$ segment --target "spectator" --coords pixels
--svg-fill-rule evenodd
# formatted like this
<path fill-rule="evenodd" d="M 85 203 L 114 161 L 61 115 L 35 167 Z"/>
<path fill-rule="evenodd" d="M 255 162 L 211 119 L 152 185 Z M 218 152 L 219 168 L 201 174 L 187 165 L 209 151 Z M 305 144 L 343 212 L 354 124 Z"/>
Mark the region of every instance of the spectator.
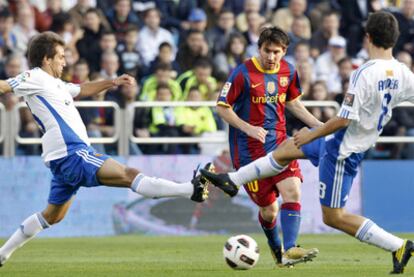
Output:
<path fill-rule="evenodd" d="M 94 72 L 98 72 L 100 69 L 99 64 L 102 51 L 101 46 L 101 42 L 103 45 L 103 41 L 112 41 L 116 46 L 115 34 L 106 30 L 100 19 L 98 10 L 94 8 L 91 8 L 86 11 L 84 19 L 84 32 L 83 37 L 76 43 L 76 47 L 79 53 L 80 57 L 86 59 L 90 68 Z"/>
<path fill-rule="evenodd" d="M 242 33 L 245 38 L 248 46 L 249 45 L 257 45 L 260 33 L 260 25 L 266 20 L 257 12 L 250 12 L 246 14 L 246 18 L 247 30 Z"/>
<path fill-rule="evenodd" d="M 318 101 L 325 101 L 330 99 L 328 97 L 329 95 L 326 85 L 324 81 L 317 81 L 312 84 L 310 91 L 309 99 L 311 100 Z M 319 120 L 322 122 L 325 122 L 334 116 L 335 116 L 335 110 L 334 108 L 326 107 L 312 107 L 314 108 L 310 108 L 311 113 Z"/>
<path fill-rule="evenodd" d="M 338 62 L 346 56 L 346 41 L 343 37 L 337 36 L 339 37 L 334 37 L 329 40 L 329 45 L 328 50 L 317 58 L 315 66 L 316 72 L 316 79 L 319 80 L 325 81 L 327 85 L 329 93 L 341 93 L 341 80 L 339 74 Z"/>
<path fill-rule="evenodd" d="M 156 137 L 176 137 L 180 136 L 180 128 L 176 125 L 177 117 L 177 112 L 175 108 L 171 107 L 153 107 L 151 110 L 151 123 L 149 128 L 151 136 Z M 157 85 L 156 92 L 156 101 L 172 101 L 172 93 L 168 85 L 162 83 Z M 178 146 L 175 144 L 160 144 L 158 145 L 154 145 L 152 152 L 154 154 L 178 154 Z"/>
<path fill-rule="evenodd" d="M 187 29 L 183 29 L 180 33 L 178 46 L 179 45 L 180 46 L 184 44 L 190 31 L 190 30 L 194 30 L 202 32 L 206 32 L 207 22 L 207 17 L 205 13 L 202 9 L 197 8 L 193 8 L 195 9 L 192 9 L 187 20 L 189 26 Z"/>
<path fill-rule="evenodd" d="M 65 55 L 66 63 L 66 65 L 63 70 L 62 74 L 61 79 L 65 81 L 70 82 L 70 79 L 71 81 L 73 77 L 74 67 L 75 63 L 79 60 L 79 56 L 77 52 L 72 49 L 74 48 L 68 48 L 66 47 L 64 51 Z"/>
<path fill-rule="evenodd" d="M 107 14 L 107 18 L 112 28 L 116 35 L 116 39 L 119 41 L 123 41 L 127 29 L 129 25 L 140 26 L 140 21 L 138 17 L 131 9 L 131 0 L 115 0 L 115 4 L 114 8 L 109 10 Z"/>
<path fill-rule="evenodd" d="M 86 60 L 82 59 L 79 59 L 74 65 L 74 70 L 73 77 L 71 80 L 71 82 L 77 84 L 81 84 L 90 80 L 89 79 L 90 70 Z"/>
<path fill-rule="evenodd" d="M 88 11 L 89 10 L 93 7 L 90 0 L 77 0 L 77 2 L 68 12 L 75 23 L 78 24 L 78 27 L 84 27 L 84 18 L 85 18 Z M 103 12 L 99 9 L 96 9 L 96 12 L 99 18 L 99 20 L 105 29 L 109 30 L 112 28 L 111 27 Z"/>
<path fill-rule="evenodd" d="M 407 52 L 405 51 L 401 51 L 397 53 L 396 58 L 399 61 L 403 63 L 410 69 L 412 69 L 413 64 L 412 60 L 412 56 Z"/>
<path fill-rule="evenodd" d="M 234 19 L 234 15 L 230 10 L 223 9 L 220 13 L 217 26 L 212 28 L 208 30 L 206 35 L 209 46 L 213 53 L 212 54 L 214 55 L 225 50 L 228 41 L 230 36 L 236 32 L 237 32 L 234 26 L 235 22 Z"/>
<path fill-rule="evenodd" d="M 19 9 L 17 11 L 17 19 L 12 30 L 12 34 L 16 37 L 17 43 L 16 51 L 24 55 L 26 54 L 28 43 L 31 37 L 32 37 L 38 33 L 35 29 L 34 26 L 35 21 L 34 17 L 33 10 L 30 5 L 25 4 L 19 5 Z"/>
<path fill-rule="evenodd" d="M 219 53 L 215 56 L 213 61 L 215 73 L 221 72 L 227 75 L 235 68 L 240 64 L 244 62 L 246 58 L 246 42 L 243 35 L 237 33 L 233 33 L 230 37 L 227 44 L 225 51 Z"/>
<path fill-rule="evenodd" d="M 205 106 L 203 107 L 178 107 L 177 110 L 178 119 L 177 120 L 177 124 L 181 129 L 182 134 L 185 136 L 199 136 L 206 132 L 213 132 L 217 131 L 217 128 L 213 114 L 210 108 Z M 200 92 L 197 87 L 190 87 L 188 94 L 187 101 L 203 101 L 202 96 Z M 184 154 L 200 154 L 200 149 L 197 144 L 186 144 L 181 146 L 182 152 Z"/>
<path fill-rule="evenodd" d="M 208 45 L 203 33 L 203 32 L 195 30 L 190 30 L 186 40 L 186 43 L 181 46 L 177 54 L 177 60 L 179 64 L 181 71 L 185 72 L 192 69 L 195 62 L 197 60 L 200 58 L 210 58 L 210 54 Z"/>
<path fill-rule="evenodd" d="M 288 34 L 290 41 L 290 43 L 286 53 L 286 55 L 292 55 L 294 51 L 295 47 L 299 42 L 303 41 L 307 42 L 308 41 L 310 37 L 305 37 L 306 31 L 305 33 L 306 25 L 306 17 L 302 16 L 303 17 L 297 17 L 293 19 L 291 30 Z"/>
<path fill-rule="evenodd" d="M 400 35 L 394 48 L 394 54 L 399 52 L 403 50 L 411 54 L 411 56 L 414 56 L 414 0 L 403 0 L 401 8 L 397 11 L 393 13 L 399 23 L 399 27 Z"/>
<path fill-rule="evenodd" d="M 155 60 L 151 61 L 150 67 L 148 71 L 149 74 L 153 74 L 157 65 L 162 63 L 166 64 L 170 64 L 172 69 L 171 74 L 172 78 L 176 78 L 180 70 L 178 62 L 174 59 L 173 46 L 167 42 L 164 42 L 160 44 L 159 49 L 159 53 Z"/>
<path fill-rule="evenodd" d="M 138 29 L 136 26 L 130 25 L 126 32 L 124 42 L 119 43 L 117 47 L 117 51 L 120 57 L 121 67 L 121 73 L 127 73 L 135 77 L 139 80 L 146 75 L 146 69 L 144 65 L 143 59 L 136 47 L 138 40 Z"/>
<path fill-rule="evenodd" d="M 58 34 L 62 37 L 65 42 L 67 48 L 70 48 L 76 51 L 76 44 L 83 36 L 83 30 L 78 27 L 74 23 L 72 19 L 68 13 L 60 13 L 53 16 L 53 21 L 51 27 L 50 25 L 50 30 Z"/>
<path fill-rule="evenodd" d="M 214 93 L 217 87 L 217 83 L 214 77 L 212 77 L 212 66 L 209 61 L 210 60 L 204 59 L 198 59 L 194 65 L 194 70 L 189 72 L 192 74 L 184 73 L 182 74 L 189 77 L 185 78 L 181 78 L 180 84 L 183 89 L 183 95 L 182 99 L 187 99 L 189 91 L 191 87 L 197 87 L 202 95 L 202 99 L 205 100 L 210 99 L 210 95 Z"/>
<path fill-rule="evenodd" d="M 224 7 L 224 4 L 225 0 L 207 0 L 203 8 L 207 15 L 207 29 L 211 29 L 217 26 L 217 21 L 219 17 L 220 13 Z"/>
<path fill-rule="evenodd" d="M 339 26 L 340 28 L 339 20 L 339 16 L 335 11 L 331 11 L 322 15 L 322 23 L 320 27 L 313 34 L 310 41 L 311 47 L 311 56 L 316 59 L 318 56 L 326 51 L 328 47 L 328 42 L 330 38 L 335 37 L 339 35 Z"/>
<path fill-rule="evenodd" d="M 239 31 L 243 33 L 248 31 L 249 27 L 247 16 L 248 14 L 253 13 L 260 15 L 261 0 L 244 0 L 244 5 L 243 12 L 237 15 L 236 20 L 236 26 Z M 260 25 L 261 21 L 257 24 Z"/>
<path fill-rule="evenodd" d="M 0 11 L 0 47 L 3 48 L 5 53 L 8 54 L 12 52 L 16 49 L 17 45 L 17 40 L 16 36 L 12 33 L 13 23 L 13 17 L 12 15 L 7 8 L 2 8 L 4 9 Z"/>
<path fill-rule="evenodd" d="M 274 25 L 279 27 L 287 33 L 291 31 L 291 28 L 294 18 L 302 17 L 305 16 L 304 20 L 305 28 L 303 35 L 303 37 L 310 38 L 311 36 L 311 27 L 309 19 L 304 15 L 307 7 L 307 0 L 290 0 L 287 8 L 277 9 L 275 13 L 271 17 L 270 22 Z"/>
<path fill-rule="evenodd" d="M 115 51 L 107 50 L 102 54 L 101 61 L 101 68 L 100 75 L 105 79 L 113 79 L 117 78 L 117 73 L 119 69 L 120 64 L 119 63 L 119 58 Z"/>
<path fill-rule="evenodd" d="M 62 6 L 62 1 L 60 0 L 46 0 L 46 8 L 41 14 L 42 20 L 42 24 L 40 25 L 36 25 L 36 29 L 40 32 L 44 32 L 45 31 L 50 30 L 54 20 L 54 17 L 62 14 L 63 13 Z"/>
<path fill-rule="evenodd" d="M 307 99 L 309 98 L 310 89 L 314 79 L 313 78 L 314 72 L 313 68 L 313 64 L 308 61 L 305 60 L 300 62 L 296 63 L 296 68 L 298 72 L 299 77 L 302 91 L 302 99 L 308 100 Z"/>
<path fill-rule="evenodd" d="M 160 27 L 160 13 L 158 9 L 153 8 L 146 11 L 144 17 L 145 26 L 141 30 L 139 33 L 137 46 L 139 51 L 143 58 L 144 64 L 147 66 L 157 57 L 158 53 L 158 49 L 159 45 L 163 42 L 169 42 L 170 44 L 175 46 L 172 35 L 169 31 L 165 29 Z"/>
<path fill-rule="evenodd" d="M 172 69 L 170 64 L 160 63 L 155 67 L 155 73 L 147 78 L 144 83 L 142 89 L 139 99 L 142 101 L 155 101 L 157 93 L 157 88 L 160 84 L 164 84 L 168 86 L 171 95 L 170 99 L 176 101 L 182 99 L 182 91 L 180 86 L 178 82 L 172 79 L 172 75 L 171 71 Z"/>

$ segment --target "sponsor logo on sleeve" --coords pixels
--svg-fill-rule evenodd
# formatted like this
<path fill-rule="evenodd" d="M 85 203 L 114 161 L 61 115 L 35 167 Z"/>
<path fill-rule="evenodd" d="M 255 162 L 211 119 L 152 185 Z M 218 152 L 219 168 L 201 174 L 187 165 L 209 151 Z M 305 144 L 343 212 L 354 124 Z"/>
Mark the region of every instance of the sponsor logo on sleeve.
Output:
<path fill-rule="evenodd" d="M 354 98 L 355 96 L 354 94 L 346 93 L 344 97 L 343 104 L 343 105 L 352 107 L 354 102 Z"/>
<path fill-rule="evenodd" d="M 230 82 L 226 82 L 223 87 L 220 94 L 221 97 L 226 97 L 230 89 L 232 83 Z"/>

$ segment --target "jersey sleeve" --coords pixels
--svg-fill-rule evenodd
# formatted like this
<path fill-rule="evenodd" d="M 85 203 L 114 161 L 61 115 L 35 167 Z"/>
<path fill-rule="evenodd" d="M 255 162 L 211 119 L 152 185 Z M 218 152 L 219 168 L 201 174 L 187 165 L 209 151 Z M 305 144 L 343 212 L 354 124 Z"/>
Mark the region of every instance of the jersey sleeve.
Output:
<path fill-rule="evenodd" d="M 244 82 L 244 78 L 242 73 L 240 69 L 240 67 L 238 67 L 230 76 L 227 81 L 224 85 L 220 93 L 217 101 L 217 105 L 231 107 L 239 97 L 243 90 Z"/>
<path fill-rule="evenodd" d="M 81 89 L 79 84 L 75 84 L 71 83 L 63 82 L 66 88 L 72 97 L 73 98 L 74 98 L 79 95 Z"/>
<path fill-rule="evenodd" d="M 344 97 L 341 107 L 337 115 L 339 117 L 347 119 L 359 121 L 359 111 L 364 101 L 364 98 L 366 94 L 366 80 L 364 76 L 353 76 L 359 71 L 354 71 L 351 75 L 350 80 L 355 80 L 349 84 L 349 88 L 347 92 Z"/>
<path fill-rule="evenodd" d="M 297 71 L 294 71 L 292 80 L 291 81 L 288 88 L 286 97 L 286 101 L 292 101 L 301 96 L 302 92 L 300 84 L 300 81 L 298 76 Z"/>
<path fill-rule="evenodd" d="M 22 72 L 22 73 L 13 78 L 10 78 L 5 81 L 11 86 L 13 93 L 17 96 L 27 96 L 32 95 L 38 93 L 42 88 L 43 82 L 35 73 L 35 72 L 29 70 L 29 71 Z"/>

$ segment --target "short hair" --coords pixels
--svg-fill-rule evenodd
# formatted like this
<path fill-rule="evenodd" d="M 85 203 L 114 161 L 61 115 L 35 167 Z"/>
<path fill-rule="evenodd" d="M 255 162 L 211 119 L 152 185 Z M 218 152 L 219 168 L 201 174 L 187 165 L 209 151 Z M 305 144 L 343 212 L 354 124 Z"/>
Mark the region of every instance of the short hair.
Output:
<path fill-rule="evenodd" d="M 154 69 L 154 72 L 161 71 L 171 71 L 172 69 L 172 68 L 171 64 L 167 63 L 157 63 Z"/>
<path fill-rule="evenodd" d="M 86 59 L 82 58 L 81 58 L 73 65 L 76 66 L 80 65 L 84 65 L 88 66 L 89 69 L 89 65 Z"/>
<path fill-rule="evenodd" d="M 283 48 L 287 48 L 290 42 L 288 35 L 280 28 L 276 26 L 272 26 L 274 27 L 270 27 L 264 28 L 260 35 L 258 42 L 258 47 L 261 48 L 261 46 L 265 43 L 273 43 L 283 47 Z"/>
<path fill-rule="evenodd" d="M 59 45 L 63 47 L 65 46 L 64 39 L 63 41 L 62 37 L 55 33 L 50 31 L 47 31 L 42 33 L 35 36 L 30 40 L 28 48 L 28 59 L 30 68 L 38 67 L 42 67 L 42 63 L 44 58 L 52 58 L 57 54 L 56 47 Z"/>
<path fill-rule="evenodd" d="M 171 49 L 174 47 L 171 45 L 171 43 L 164 41 L 166 42 L 162 42 L 159 46 L 158 49 L 160 50 L 165 47 L 167 47 Z"/>
<path fill-rule="evenodd" d="M 160 83 L 159 82 L 156 88 L 156 91 L 158 91 L 162 89 L 168 89 L 171 93 L 171 89 L 167 83 L 163 82 Z"/>
<path fill-rule="evenodd" d="M 212 64 L 210 63 L 209 59 L 202 57 L 200 58 L 198 58 L 194 63 L 193 67 L 194 69 L 199 68 L 212 68 Z"/>
<path fill-rule="evenodd" d="M 4 8 L 4 6 L 0 11 L 0 18 L 8 18 L 13 17 L 13 16 L 9 9 L 8 8 Z"/>
<path fill-rule="evenodd" d="M 396 43 L 400 34 L 399 29 L 398 22 L 394 16 L 390 12 L 380 11 L 369 15 L 367 23 L 365 28 L 365 32 L 370 36 L 372 42 L 376 47 L 380 47 L 386 49 L 393 47 Z"/>

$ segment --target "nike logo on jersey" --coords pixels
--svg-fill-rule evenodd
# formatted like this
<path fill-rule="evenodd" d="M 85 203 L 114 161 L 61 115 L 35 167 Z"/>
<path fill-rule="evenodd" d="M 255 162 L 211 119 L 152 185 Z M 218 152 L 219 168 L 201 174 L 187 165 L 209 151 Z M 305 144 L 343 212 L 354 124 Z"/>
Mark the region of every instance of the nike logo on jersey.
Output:
<path fill-rule="evenodd" d="M 65 100 L 65 104 L 68 105 L 70 105 L 71 101 L 69 100 Z"/>
<path fill-rule="evenodd" d="M 252 84 L 252 88 L 255 88 L 261 85 L 261 83 L 256 83 L 258 84 Z"/>

